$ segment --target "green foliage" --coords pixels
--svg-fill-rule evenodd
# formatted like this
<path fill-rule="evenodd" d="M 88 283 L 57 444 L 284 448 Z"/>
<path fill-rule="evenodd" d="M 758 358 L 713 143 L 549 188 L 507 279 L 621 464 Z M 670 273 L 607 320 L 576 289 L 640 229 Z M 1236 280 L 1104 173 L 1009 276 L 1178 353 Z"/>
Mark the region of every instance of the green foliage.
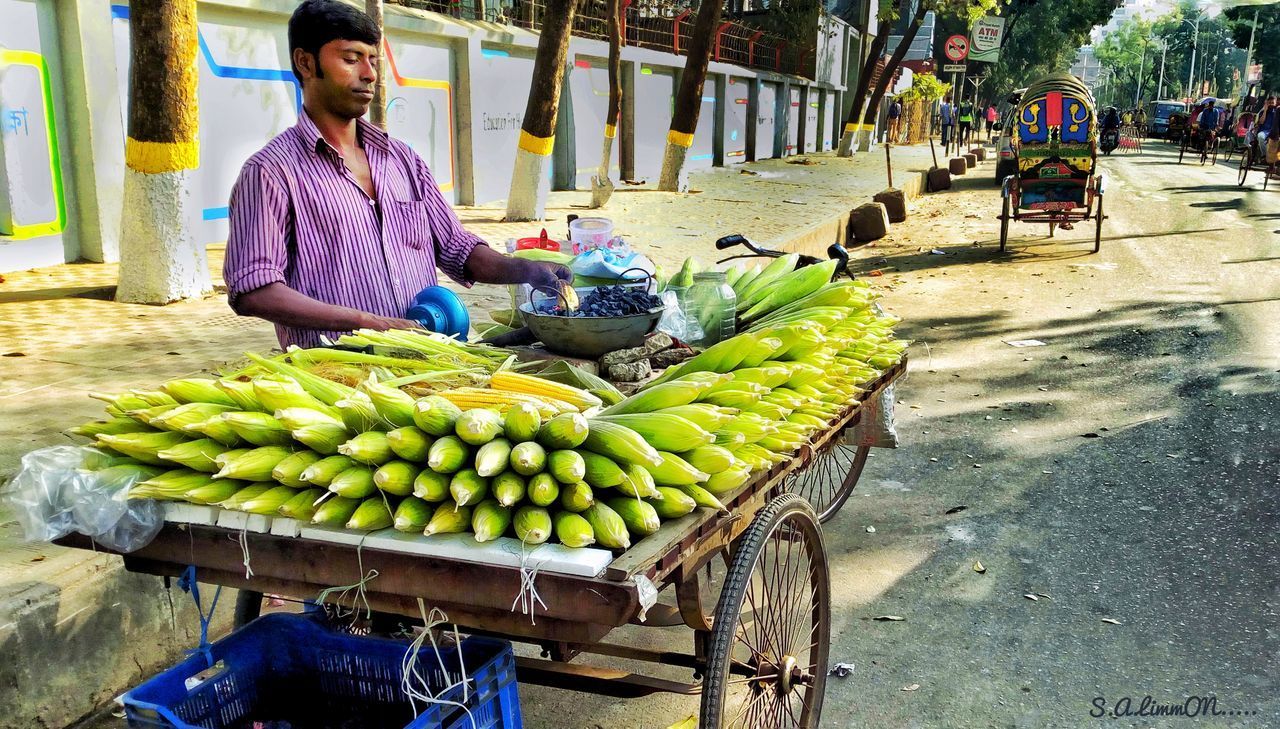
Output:
<path fill-rule="evenodd" d="M 1273 4 L 1264 6 L 1242 6 L 1230 8 L 1224 11 L 1224 20 L 1236 48 L 1248 49 L 1252 26 L 1256 14 L 1258 25 L 1254 40 L 1254 52 L 1253 63 L 1263 65 L 1262 89 L 1274 91 L 1280 87 L 1280 5 Z M 1243 60 L 1239 65 L 1243 72 Z M 1255 89 L 1255 97 L 1259 93 Z"/>
<path fill-rule="evenodd" d="M 927 103 L 939 99 L 951 89 L 951 85 L 940 81 L 933 74 L 917 73 L 912 76 L 912 86 L 898 97 L 902 102 L 906 103 L 917 100 L 921 100 Z"/>

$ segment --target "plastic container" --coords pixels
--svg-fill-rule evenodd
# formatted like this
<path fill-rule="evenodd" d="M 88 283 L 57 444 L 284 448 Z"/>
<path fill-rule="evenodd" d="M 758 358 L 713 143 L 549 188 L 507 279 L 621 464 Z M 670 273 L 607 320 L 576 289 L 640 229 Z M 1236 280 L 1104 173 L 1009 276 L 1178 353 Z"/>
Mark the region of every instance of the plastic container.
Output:
<path fill-rule="evenodd" d="M 598 248 L 608 248 L 613 237 L 614 224 L 610 219 L 596 217 L 581 217 L 569 222 L 569 232 L 575 254 Z"/>
<path fill-rule="evenodd" d="M 129 727 L 170 727 L 182 729 L 239 729 L 253 722 L 287 721 L 293 728 L 350 726 L 461 729 L 516 729 L 522 726 L 513 655 L 509 642 L 473 637 L 463 640 L 461 652 L 471 686 L 466 703 L 471 719 L 461 707 L 438 704 L 419 705 L 416 719 L 407 697 L 401 692 L 402 662 L 409 643 L 388 639 L 354 636 L 327 629 L 316 618 L 278 613 L 259 618 L 210 646 L 213 669 L 202 651 L 126 693 L 122 699 Z M 457 651 L 451 647 L 439 650 L 449 674 L 444 676 L 429 642 L 418 655 L 418 670 L 435 692 L 460 679 Z M 440 698 L 463 703 L 463 689 L 458 685 Z"/>
<path fill-rule="evenodd" d="M 701 337 L 686 342 L 692 346 L 707 347 L 734 336 L 736 323 L 736 294 L 728 283 L 724 271 L 708 271 L 694 274 L 693 284 L 680 294 L 681 305 L 686 315 L 696 319 L 702 331 Z"/>

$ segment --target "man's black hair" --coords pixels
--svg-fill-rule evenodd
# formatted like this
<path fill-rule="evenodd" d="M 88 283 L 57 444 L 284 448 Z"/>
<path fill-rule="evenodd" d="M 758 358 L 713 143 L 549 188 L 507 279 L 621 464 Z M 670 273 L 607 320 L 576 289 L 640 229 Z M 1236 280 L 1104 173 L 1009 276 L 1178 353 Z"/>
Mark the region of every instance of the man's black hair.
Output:
<path fill-rule="evenodd" d="M 364 12 L 339 0 L 305 0 L 293 12 L 288 25 L 288 36 L 291 65 L 295 76 L 301 83 L 302 77 L 292 59 L 294 49 L 302 49 L 316 57 L 316 76 L 323 77 L 318 61 L 320 48 L 331 41 L 338 40 L 360 41 L 377 47 L 382 36 L 374 21 Z"/>

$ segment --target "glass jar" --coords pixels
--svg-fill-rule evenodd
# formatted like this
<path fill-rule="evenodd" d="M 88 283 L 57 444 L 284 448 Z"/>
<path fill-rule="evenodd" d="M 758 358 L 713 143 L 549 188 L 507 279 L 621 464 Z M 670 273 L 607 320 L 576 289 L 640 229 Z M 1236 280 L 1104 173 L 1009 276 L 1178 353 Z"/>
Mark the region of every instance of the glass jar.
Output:
<path fill-rule="evenodd" d="M 702 338 L 687 342 L 691 346 L 708 347 L 735 335 L 736 294 L 727 281 L 725 271 L 708 271 L 694 274 L 693 283 L 682 295 L 682 307 L 686 315 L 697 320 L 702 330 Z"/>

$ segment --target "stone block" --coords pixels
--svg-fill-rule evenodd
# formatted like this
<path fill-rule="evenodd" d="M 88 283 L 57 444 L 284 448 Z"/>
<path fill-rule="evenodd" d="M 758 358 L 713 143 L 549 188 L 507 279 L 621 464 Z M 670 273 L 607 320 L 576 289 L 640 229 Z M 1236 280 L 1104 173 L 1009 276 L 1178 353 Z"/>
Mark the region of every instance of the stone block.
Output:
<path fill-rule="evenodd" d="M 878 193 L 873 197 L 873 201 L 883 204 L 886 210 L 890 223 L 904 222 L 907 218 L 908 210 L 905 192 L 895 188 L 888 188 Z"/>
<path fill-rule="evenodd" d="M 612 365 L 607 368 L 608 379 L 617 382 L 638 382 L 649 376 L 654 371 L 648 359 L 639 361 Z"/>
<path fill-rule="evenodd" d="M 641 346 L 607 353 L 599 359 L 602 368 L 607 369 L 615 365 L 635 362 L 646 359 L 655 354 L 671 347 L 674 343 L 670 336 L 659 331 L 647 338 Z"/>
<path fill-rule="evenodd" d="M 968 169 L 964 158 L 960 157 L 951 158 L 948 163 L 948 169 L 951 175 L 955 176 L 964 175 Z"/>
<path fill-rule="evenodd" d="M 966 154 L 961 156 L 964 161 L 967 169 L 971 169 L 975 167 L 977 163 L 977 159 L 976 155 L 970 154 Z"/>
<path fill-rule="evenodd" d="M 987 158 L 987 148 L 980 146 L 969 149 L 969 153 L 974 155 L 979 162 L 985 161 Z"/>
<path fill-rule="evenodd" d="M 660 370 L 673 366 L 693 357 L 696 353 L 692 349 L 681 347 L 676 347 L 657 353 L 648 359 L 654 370 Z"/>
<path fill-rule="evenodd" d="M 934 167 L 927 174 L 927 182 L 926 189 L 930 192 L 935 192 L 947 190 L 951 188 L 951 176 L 948 169 Z"/>
<path fill-rule="evenodd" d="M 885 205 L 879 202 L 871 202 L 859 206 L 851 211 L 849 222 L 848 237 L 852 240 L 860 242 L 874 241 L 882 238 L 888 233 L 890 222 Z"/>

